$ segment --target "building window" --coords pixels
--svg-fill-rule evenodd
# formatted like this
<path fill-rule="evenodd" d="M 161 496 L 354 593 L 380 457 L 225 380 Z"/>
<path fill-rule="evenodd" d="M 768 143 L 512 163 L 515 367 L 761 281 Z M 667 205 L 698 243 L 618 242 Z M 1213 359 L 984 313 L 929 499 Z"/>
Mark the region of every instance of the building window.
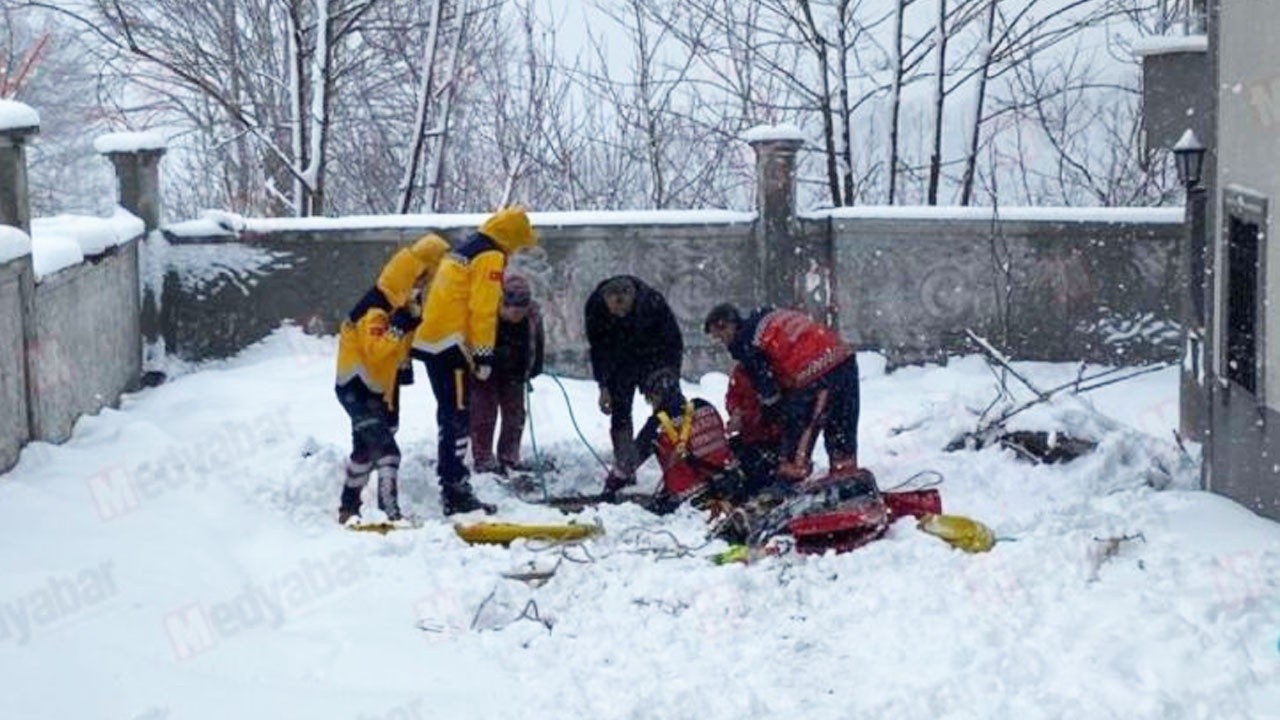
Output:
<path fill-rule="evenodd" d="M 1263 364 L 1262 360 L 1264 323 L 1263 286 L 1265 256 L 1266 200 L 1250 194 L 1228 191 L 1227 208 L 1225 315 L 1225 374 L 1228 379 L 1261 400 Z"/>

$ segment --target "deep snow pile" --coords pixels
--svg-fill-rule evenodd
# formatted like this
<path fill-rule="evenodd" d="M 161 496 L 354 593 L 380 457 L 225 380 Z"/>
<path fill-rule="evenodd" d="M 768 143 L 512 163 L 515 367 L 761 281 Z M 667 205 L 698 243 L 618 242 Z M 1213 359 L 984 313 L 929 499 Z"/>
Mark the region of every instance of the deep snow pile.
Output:
<path fill-rule="evenodd" d="M 349 427 L 331 391 L 333 341 L 286 330 L 240 356 L 124 399 L 121 407 L 81 421 L 65 446 L 32 445 L 0 483 L 0 567 L 1 718 L 410 718 L 415 717 L 804 718 L 1280 718 L 1280 529 L 1222 498 L 1194 491 L 1195 463 L 1173 441 L 1177 376 L 1172 368 L 1091 393 L 1088 407 L 1071 399 L 1018 416 L 1018 428 L 1061 431 L 1100 442 L 1095 452 L 1063 466 L 1030 466 L 1004 450 L 942 452 L 993 399 L 992 376 L 979 357 L 885 374 L 876 356 L 862 355 L 862 459 L 887 487 L 925 469 L 941 472 L 944 508 L 988 522 L 1004 540 L 988 555 L 965 556 L 901 520 L 883 540 L 843 556 L 770 558 L 748 566 L 712 567 L 696 511 L 660 519 L 627 504 L 585 513 L 579 519 L 602 522 L 608 535 L 579 547 L 468 548 L 441 518 L 432 472 L 433 405 L 425 381 L 408 389 L 400 437 L 406 452 L 402 506 L 427 520 L 424 528 L 382 536 L 351 533 L 332 524 Z M 549 378 L 539 378 L 531 402 L 536 439 L 567 468 L 551 490 L 596 490 L 603 472 L 576 437 L 560 388 Z M 582 431 L 599 452 L 607 449 L 607 428 L 589 383 L 564 381 Z M 504 520 L 560 520 L 556 512 L 518 500 L 490 476 L 476 478 L 480 495 L 497 500 Z M 1023 363 L 1018 369 L 1046 387 L 1074 378 L 1077 367 Z M 716 373 L 685 389 L 720 403 L 726 378 Z M 556 571 L 540 588 L 501 575 L 530 568 Z M 1113 546 L 1095 540 L 1141 535 Z"/>

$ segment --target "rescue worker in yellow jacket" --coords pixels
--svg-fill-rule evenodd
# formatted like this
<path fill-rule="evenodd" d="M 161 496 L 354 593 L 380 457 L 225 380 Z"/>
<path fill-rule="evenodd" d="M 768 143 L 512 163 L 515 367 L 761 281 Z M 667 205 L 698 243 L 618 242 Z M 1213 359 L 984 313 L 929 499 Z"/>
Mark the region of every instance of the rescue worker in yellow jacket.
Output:
<path fill-rule="evenodd" d="M 414 338 L 412 356 L 424 362 L 437 403 L 438 449 L 437 472 L 441 488 L 442 506 L 446 515 L 480 509 L 492 514 L 494 507 L 477 499 L 471 487 L 466 459 L 469 441 L 469 379 L 486 380 L 492 373 L 499 311 L 503 292 L 503 275 L 508 254 L 537 245 L 537 238 L 524 208 L 508 205 L 490 216 L 472 236 L 442 259 L 424 305 L 423 320 Z"/>
<path fill-rule="evenodd" d="M 341 327 L 337 362 L 336 395 L 351 419 L 353 449 L 346 465 L 346 477 L 340 499 L 339 522 L 344 523 L 360 513 L 361 492 L 375 468 L 378 474 L 378 506 L 392 522 L 401 518 L 398 502 L 397 478 L 401 456 L 394 436 L 398 425 L 398 399 L 400 382 L 411 370 L 409 356 L 413 336 L 421 321 L 421 300 L 423 292 L 450 246 L 447 241 L 435 234 L 427 234 L 411 246 L 398 250 L 382 269 L 375 284 L 353 308 Z"/>

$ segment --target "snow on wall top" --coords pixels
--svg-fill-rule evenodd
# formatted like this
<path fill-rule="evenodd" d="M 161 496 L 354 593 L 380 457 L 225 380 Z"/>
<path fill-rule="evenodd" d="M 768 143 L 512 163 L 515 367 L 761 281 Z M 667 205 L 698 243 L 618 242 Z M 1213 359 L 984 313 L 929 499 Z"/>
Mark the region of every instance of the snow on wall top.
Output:
<path fill-rule="evenodd" d="M 805 135 L 797 126 L 790 124 L 781 124 L 779 125 L 761 125 L 752 128 L 743 133 L 742 139 L 749 143 L 775 141 L 787 141 L 785 140 L 805 142 Z"/>
<path fill-rule="evenodd" d="M 94 148 L 99 154 L 128 153 L 156 150 L 166 150 L 168 141 L 161 135 L 153 131 L 131 131 L 104 134 L 94 139 Z"/>
<path fill-rule="evenodd" d="M 16 258 L 31 254 L 31 242 L 28 236 L 18 228 L 6 225 L 0 225 L 0 265 Z"/>
<path fill-rule="evenodd" d="M 275 218 L 246 218 L 224 211 L 207 210 L 200 219 L 165 225 L 165 232 L 181 237 L 202 237 L 237 234 L 243 231 L 257 232 L 360 229 L 404 227 L 428 227 L 444 229 L 479 227 L 490 213 L 464 214 L 371 215 L 341 217 Z M 535 228 L 611 225 L 696 225 L 745 224 L 755 221 L 756 213 L 724 210 L 645 210 L 641 211 L 592 211 L 531 213 L 530 218 Z"/>
<path fill-rule="evenodd" d="M 27 105 L 16 101 L 0 99 L 0 131 L 23 128 L 39 127 L 39 112 Z"/>
<path fill-rule="evenodd" d="M 1001 207 L 997 210 L 991 207 L 955 206 L 856 206 L 801 213 L 802 218 L 921 220 L 980 220 L 1066 222 L 1137 223 L 1159 223 L 1178 224 L 1184 222 L 1184 209 L 1180 207 Z"/>
<path fill-rule="evenodd" d="M 38 279 L 80 262 L 85 258 L 101 254 L 109 248 L 126 242 L 143 234 L 145 229 L 142 220 L 117 206 L 112 216 L 107 218 L 91 216 L 65 215 L 32 219 L 31 248 L 35 272 Z"/>
<path fill-rule="evenodd" d="M 1132 47 L 1132 55 L 1142 57 L 1182 52 L 1208 52 L 1208 39 L 1206 35 L 1173 35 L 1171 36 L 1151 36 L 1135 40 Z"/>
<path fill-rule="evenodd" d="M 165 233 L 179 237 L 237 236 L 242 232 L 265 233 L 283 231 L 309 231 L 393 228 L 437 228 L 441 230 L 478 227 L 488 217 L 488 213 L 468 214 L 365 215 L 339 217 L 275 218 L 248 218 L 226 211 L 206 210 L 201 218 L 165 225 Z M 756 213 L 725 210 L 646 210 L 642 211 L 591 211 L 530 213 L 535 228 L 624 225 L 706 225 L 749 224 L 757 218 Z M 1181 223 L 1185 219 L 1182 207 L 1105 208 L 1101 207 L 1010 207 L 998 208 L 998 219 L 1008 221 L 1134 223 Z M 799 215 L 804 219 L 993 220 L 994 210 L 990 207 L 930 206 L 857 206 L 804 212 Z"/>

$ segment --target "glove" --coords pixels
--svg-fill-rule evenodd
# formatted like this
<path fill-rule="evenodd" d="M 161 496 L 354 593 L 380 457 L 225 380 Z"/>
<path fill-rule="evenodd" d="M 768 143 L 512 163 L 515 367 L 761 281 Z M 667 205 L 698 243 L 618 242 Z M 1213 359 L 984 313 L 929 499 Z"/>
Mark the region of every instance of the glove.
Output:
<path fill-rule="evenodd" d="M 482 382 L 487 381 L 490 377 L 492 373 L 492 367 L 487 363 L 482 363 L 478 362 L 474 368 L 473 373 L 476 379 Z"/>
<path fill-rule="evenodd" d="M 397 368 L 397 384 L 402 385 L 411 385 L 414 381 L 414 372 L 411 362 L 407 361 Z"/>
<path fill-rule="evenodd" d="M 740 471 L 734 469 L 715 474 L 708 482 L 707 496 L 724 501 L 739 502 L 745 499 L 746 491 L 744 479 Z"/>
<path fill-rule="evenodd" d="M 652 500 L 648 505 L 651 512 L 657 515 L 664 515 L 672 513 L 676 511 L 682 502 L 680 497 L 663 491 L 654 496 Z"/>
<path fill-rule="evenodd" d="M 783 404 L 780 397 L 774 397 L 767 402 L 762 400 L 760 408 L 761 419 L 768 424 L 784 424 L 785 419 L 783 408 Z"/>
<path fill-rule="evenodd" d="M 421 316 L 414 313 L 407 307 L 403 307 L 396 310 L 391 314 L 390 321 L 392 328 L 403 335 L 408 335 L 413 333 L 417 329 L 421 322 Z"/>
<path fill-rule="evenodd" d="M 606 415 L 610 415 L 612 410 L 612 400 L 611 395 L 608 389 L 604 387 L 600 387 L 599 406 L 601 412 Z"/>

